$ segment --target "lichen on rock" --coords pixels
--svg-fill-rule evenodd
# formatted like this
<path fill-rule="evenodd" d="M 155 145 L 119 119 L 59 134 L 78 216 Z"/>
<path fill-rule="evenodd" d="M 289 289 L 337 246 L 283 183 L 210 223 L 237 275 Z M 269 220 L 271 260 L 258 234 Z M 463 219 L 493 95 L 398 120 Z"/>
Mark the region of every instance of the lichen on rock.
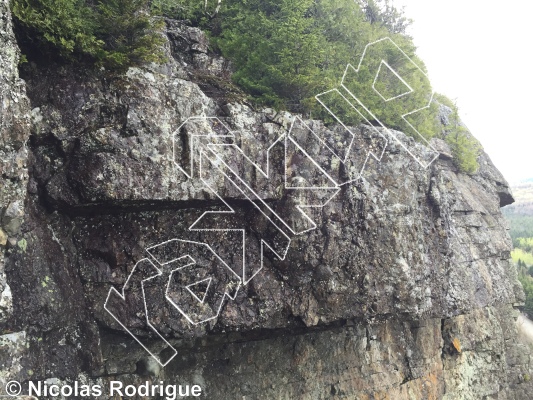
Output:
<path fill-rule="evenodd" d="M 0 243 L 0 266 L 4 252 L 14 311 L 6 326 L 24 334 L 27 347 L 9 368 L 10 376 L 21 380 L 57 378 L 99 381 L 117 379 L 130 383 L 162 379 L 202 385 L 209 398 L 364 398 L 425 399 L 530 398 L 531 383 L 522 378 L 530 372 L 529 349 L 517 340 L 515 307 L 524 297 L 508 257 L 512 246 L 499 208 L 513 200 L 506 181 L 483 153 L 478 173 L 468 176 L 457 171 L 445 143 L 433 142 L 441 157 L 425 169 L 383 130 L 365 126 L 354 127 L 353 159 L 345 163 L 330 159 L 318 149 L 312 162 L 279 139 L 300 120 L 294 139 L 314 143 L 308 129 L 331 140 L 331 146 L 344 146 L 343 128 L 269 109 L 257 110 L 223 93 L 230 65 L 208 51 L 207 39 L 200 30 L 167 20 L 169 61 L 166 65 L 137 67 L 118 77 L 103 71 L 81 71 L 70 66 L 29 65 L 22 68 L 31 103 L 26 101 L 13 56 L 2 71 L 12 71 L 1 96 L 19 96 L 19 103 L 5 101 L 13 118 L 1 120 L 3 147 L 13 174 L 3 178 L 1 191 L 2 231 L 15 242 Z M 251 239 L 247 263 L 264 266 L 224 304 L 216 318 L 195 325 L 166 300 L 174 298 L 156 278 L 147 287 L 127 279 L 155 245 L 174 239 L 209 243 L 218 256 L 232 266 L 242 266 L 242 249 L 233 231 L 190 229 L 206 211 L 224 211 L 229 204 L 235 212 L 231 227 L 244 229 Z M 120 317 L 130 331 L 158 355 L 168 355 L 168 345 L 153 334 L 154 327 L 179 354 L 164 368 L 153 368 L 146 361 L 147 353 L 104 308 L 110 287 L 122 290 L 128 281 L 132 302 L 120 303 Z M 348 182 L 325 206 L 309 211 L 316 228 L 300 214 L 297 205 L 315 200 L 314 193 L 287 189 L 287 182 L 301 189 L 324 183 L 322 171 L 327 170 L 334 182 Z M 280 217 L 294 233 L 285 258 L 268 251 L 261 259 L 261 238 L 279 245 L 281 235 L 273 240 L 269 220 L 256 204 Z M 255 202 L 216 169 L 225 163 L 227 170 L 250 184 L 256 196 Z M 390 140 L 380 161 L 368 158 L 362 179 L 356 179 L 369 149 L 381 148 L 383 136 Z M 219 158 L 204 156 L 193 143 L 224 146 Z M 412 154 L 423 156 L 430 150 L 396 131 L 395 136 L 412 147 Z M 23 157 L 32 119 L 28 171 Z M 271 173 L 266 180 L 254 165 L 268 164 Z M 227 221 L 216 215 L 210 223 L 222 228 Z M 18 53 L 11 33 L 7 37 L 12 54 Z M 192 117 L 204 118 L 200 123 L 183 126 Z M 5 136 L 19 123 L 17 138 Z M 199 246 L 196 255 L 206 257 L 205 247 Z M 226 270 L 224 278 L 231 282 L 232 274 Z M 206 118 L 216 117 L 220 124 Z"/>

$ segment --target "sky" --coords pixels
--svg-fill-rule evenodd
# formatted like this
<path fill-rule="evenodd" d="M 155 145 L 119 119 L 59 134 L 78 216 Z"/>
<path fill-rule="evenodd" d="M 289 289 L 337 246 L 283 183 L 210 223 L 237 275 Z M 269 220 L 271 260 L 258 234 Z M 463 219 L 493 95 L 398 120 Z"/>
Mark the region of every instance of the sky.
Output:
<path fill-rule="evenodd" d="M 456 100 L 463 120 L 475 137 L 480 141 L 494 163 L 511 184 L 533 177 L 533 121 L 533 39 L 531 17 L 533 13 L 533 2 L 529 0 L 499 2 L 492 0 L 393 0 L 396 6 L 405 6 L 405 15 L 414 20 L 409 32 L 418 48 L 417 53 L 425 63 L 434 90 Z"/>

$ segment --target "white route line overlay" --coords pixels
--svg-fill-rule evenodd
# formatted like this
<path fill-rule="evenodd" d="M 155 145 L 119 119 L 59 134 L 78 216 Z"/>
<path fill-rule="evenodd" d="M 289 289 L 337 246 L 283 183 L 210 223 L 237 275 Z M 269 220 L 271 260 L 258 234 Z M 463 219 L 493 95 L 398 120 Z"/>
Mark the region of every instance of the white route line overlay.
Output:
<path fill-rule="evenodd" d="M 216 117 L 193 117 L 186 120 L 173 135 L 173 160 L 176 167 L 189 179 L 193 179 L 196 153 L 196 146 L 200 146 L 200 178 L 203 184 L 217 196 L 228 209 L 224 211 L 206 211 L 189 227 L 189 231 L 242 231 L 243 251 L 242 280 L 214 251 L 208 244 L 204 243 L 173 239 L 148 248 L 147 252 L 159 263 L 150 250 L 174 241 L 204 246 L 240 281 L 232 296 L 225 291 L 215 315 L 202 321 L 194 321 L 168 295 L 173 274 L 197 263 L 190 255 L 184 255 L 159 265 L 165 265 L 175 261 L 188 258 L 190 262 L 170 272 L 164 297 L 194 326 L 217 318 L 223 306 L 225 296 L 234 301 L 241 284 L 247 285 L 263 267 L 263 253 L 265 245 L 281 260 L 285 260 L 292 239 L 278 226 L 280 221 L 292 235 L 301 235 L 316 228 L 316 223 L 304 212 L 304 208 L 323 208 L 338 194 L 341 186 L 349 182 L 338 184 L 297 142 L 291 135 L 296 121 L 301 123 L 336 157 L 345 165 L 347 161 L 356 136 L 329 107 L 319 97 L 335 90 L 356 111 L 368 122 L 367 118 L 336 88 L 315 96 L 317 100 L 353 137 L 343 159 L 320 137 L 297 116 L 287 134 L 282 134 L 267 150 L 267 160 L 266 171 L 252 161 L 236 144 L 220 144 L 208 143 L 205 147 L 209 154 L 201 148 L 201 138 L 236 138 L 231 130 Z M 194 227 L 208 214 L 236 214 L 234 210 L 203 177 L 202 171 L 204 157 L 238 189 L 240 193 L 258 209 L 287 240 L 288 244 L 281 255 L 261 238 L 261 266 L 252 276 L 246 279 L 246 233 L 244 229 L 203 229 Z M 150 322 L 144 283 L 160 276 L 164 273 L 150 259 L 146 258 L 139 261 L 132 270 L 120 292 L 113 287 L 109 290 L 104 307 L 123 329 L 131 335 L 163 368 L 177 355 L 177 351 L 157 330 Z M 285 143 L 285 162 L 284 185 L 286 190 L 332 190 L 333 194 L 320 204 L 298 204 L 296 208 L 311 224 L 311 228 L 298 233 L 262 199 L 244 179 L 226 163 L 222 154 L 216 151 L 219 146 L 230 146 L 259 171 L 267 180 L 270 176 L 270 150 L 281 141 Z M 150 351 L 113 313 L 108 307 L 108 301 L 113 293 L 126 302 L 126 290 L 138 266 L 141 262 L 149 262 L 158 273 L 141 281 L 144 308 L 147 324 L 171 351 L 171 356 L 164 360 Z M 287 180 L 287 147 L 289 141 L 297 147 L 333 185 L 325 187 L 290 187 Z M 228 131 L 228 135 L 212 134 L 189 134 L 190 174 L 176 161 L 176 134 L 188 121 L 215 121 Z M 388 102 L 413 92 L 412 88 L 407 84 L 395 70 L 382 60 L 375 77 L 372 87 L 384 101 Z M 419 163 L 426 169 L 438 157 L 438 153 L 420 133 L 406 120 L 406 116 L 428 108 L 433 98 L 433 93 L 427 106 L 402 115 L 403 119 L 425 142 L 437 155 L 431 160 L 426 166 L 386 127 L 373 114 L 344 84 L 348 69 L 351 68 L 357 73 L 370 46 L 388 39 L 423 75 L 428 76 L 388 37 L 371 43 L 366 46 L 357 69 L 348 63 L 342 79 L 341 86 L 374 119 Z M 386 100 L 375 87 L 383 63 L 411 90 Z M 204 303 L 213 278 L 209 277 L 188 285 L 184 288 L 200 303 Z M 207 288 L 202 300 L 192 291 L 190 287 L 207 281 Z M 379 156 L 369 151 L 359 174 L 361 175 L 370 156 L 381 162 L 387 143 L 385 138 L 385 144 Z M 224 172 L 215 161 L 221 164 L 237 178 L 237 182 Z M 260 207 L 254 200 L 259 201 L 263 207 Z M 272 220 L 271 215 L 275 217 L 276 221 Z M 268 210 L 267 214 L 263 208 Z"/>
<path fill-rule="evenodd" d="M 372 85 L 372 89 L 386 102 L 391 101 L 409 94 L 414 92 L 413 88 L 389 65 L 386 61 L 382 59 L 374 80 Z M 401 94 L 387 99 L 376 89 L 375 85 L 378 80 L 381 69 L 385 65 L 409 90 Z"/>
<path fill-rule="evenodd" d="M 210 321 L 218 317 L 224 303 L 222 298 L 220 302 L 216 314 L 211 317 L 198 321 L 194 321 L 186 312 L 182 310 L 180 306 L 173 301 L 168 294 L 174 274 L 185 268 L 196 265 L 196 260 L 189 255 L 185 255 L 161 264 L 166 265 L 185 258 L 189 258 L 191 261 L 185 265 L 172 270 L 169 275 L 167 287 L 165 291 L 165 297 L 191 324 L 196 325 Z M 208 244 L 194 241 L 188 241 L 177 239 L 173 239 L 148 248 L 147 250 L 154 259 L 156 257 L 149 251 L 155 248 L 173 242 L 189 243 L 201 246 L 205 246 L 217 259 L 224 267 L 236 277 L 239 282 L 239 286 L 235 290 L 233 297 L 225 290 L 223 297 L 227 297 L 234 301 L 240 287 L 241 279 L 216 253 Z M 184 287 L 197 299 L 199 303 L 203 304 L 205 299 L 199 299 L 195 293 L 189 288 L 202 282 L 209 281 L 209 285 L 206 291 L 206 296 L 213 278 L 209 278 L 205 278 Z"/>
<path fill-rule="evenodd" d="M 335 92 L 343 98 L 353 110 L 357 112 L 361 117 L 365 119 L 370 126 L 372 126 L 365 116 L 342 94 L 337 88 L 321 93 L 315 97 L 320 104 L 344 127 L 346 131 L 350 133 L 352 137 L 344 158 L 343 159 L 321 138 L 312 131 L 315 136 L 328 148 L 333 155 L 340 159 L 343 164 L 346 164 L 350 156 L 353 145 L 356 135 L 319 97 L 332 92 Z M 342 185 L 353 182 L 359 179 L 363 172 L 370 154 L 376 161 L 380 162 L 383 156 L 388 143 L 387 138 L 383 135 L 374 127 L 372 127 L 377 134 L 382 137 L 385 143 L 383 147 L 380 156 L 370 151 L 357 177 L 351 180 L 338 184 Z"/>
<path fill-rule="evenodd" d="M 287 239 L 288 244 L 281 255 L 265 241 L 261 238 L 261 264 L 259 269 L 248 278 L 246 258 L 246 233 L 245 229 L 227 229 L 205 228 L 196 228 L 196 226 L 206 215 L 221 214 L 236 214 L 235 210 L 229 205 L 209 183 L 202 178 L 202 181 L 206 187 L 212 191 L 215 195 L 229 210 L 223 211 L 206 211 L 189 227 L 189 231 L 218 231 L 222 232 L 237 231 L 242 233 L 242 246 L 243 250 L 242 257 L 243 262 L 242 267 L 242 280 L 244 285 L 247 285 L 257 274 L 263 267 L 263 254 L 264 246 L 268 247 L 280 260 L 285 260 L 291 241 L 290 237 L 254 202 L 247 196 L 243 189 L 236 184 L 228 175 L 217 166 L 214 167 L 234 185 L 237 190 L 257 209 L 262 213 L 283 236 Z M 206 153 L 201 153 L 213 164 L 213 162 Z M 203 167 L 203 156 L 200 162 L 200 171 Z M 211 150 L 212 154 L 220 160 L 217 155 L 213 150 Z M 223 164 L 227 167 L 225 163 Z"/>
<path fill-rule="evenodd" d="M 144 282 L 146 281 L 162 275 L 162 271 L 154 265 L 150 259 L 146 258 L 139 261 L 132 270 L 123 287 L 121 293 L 117 291 L 114 287 L 110 288 L 108 295 L 104 304 L 104 308 L 118 323 L 131 336 L 163 367 L 167 365 L 178 353 L 176 349 L 156 330 L 150 322 L 148 316 L 148 310 L 146 302 L 144 287 Z M 124 301 L 126 301 L 125 291 L 130 280 L 136 271 L 138 265 L 141 263 L 147 261 L 159 272 L 154 276 L 146 279 L 141 282 L 141 285 L 143 297 L 143 302 L 145 310 L 146 322 L 150 328 L 172 351 L 172 355 L 166 361 L 162 361 L 158 355 L 153 354 L 149 348 L 145 346 L 137 336 L 130 331 L 110 309 L 108 309 L 108 302 L 112 293 L 114 293 L 120 297 Z"/>
<path fill-rule="evenodd" d="M 350 68 L 356 73 L 358 73 L 362 65 L 368 50 L 371 46 L 384 41 L 389 41 L 413 66 L 429 80 L 427 75 L 389 36 L 375 41 L 366 45 L 356 70 L 351 64 L 348 64 L 342 77 L 341 86 L 350 96 L 354 98 L 357 102 L 368 114 L 374 120 L 379 123 L 380 126 L 386 130 L 388 134 L 402 146 L 423 168 L 427 169 L 439 156 L 438 152 L 427 140 L 405 117 L 415 113 L 429 108 L 434 96 L 434 91 L 431 95 L 427 105 L 404 114 L 400 116 L 419 136 L 435 155 L 429 162 L 425 163 L 412 153 L 410 149 L 401 141 L 397 137 L 392 130 L 386 127 L 364 104 L 361 100 L 346 87 L 345 82 L 347 74 Z M 413 92 L 413 89 L 405 81 L 386 61 L 382 59 L 379 67 L 376 73 L 372 87 L 381 98 L 386 102 L 392 101 L 404 96 Z M 377 80 L 383 63 L 411 90 L 406 93 L 387 99 L 374 87 Z M 346 128 L 346 127 L 339 117 L 334 114 L 320 99 L 320 97 L 335 90 L 344 98 L 347 100 L 336 88 L 316 95 L 315 97 L 334 118 L 338 121 Z M 354 107 L 359 114 L 365 119 L 367 123 L 371 125 L 367 117 L 363 115 Z"/>

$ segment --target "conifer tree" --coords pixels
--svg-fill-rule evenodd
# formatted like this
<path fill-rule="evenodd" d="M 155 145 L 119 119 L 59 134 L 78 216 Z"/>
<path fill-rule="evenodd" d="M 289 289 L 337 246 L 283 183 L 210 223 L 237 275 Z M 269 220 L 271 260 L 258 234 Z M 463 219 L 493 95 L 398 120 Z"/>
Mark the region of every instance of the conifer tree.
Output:
<path fill-rule="evenodd" d="M 65 58 L 73 58 L 80 54 L 96 56 L 101 49 L 104 43 L 95 36 L 94 32 L 96 25 L 94 10 L 83 0 L 12 0 L 11 7 L 18 28 L 24 35 L 23 40 L 28 42 L 44 54 L 49 53 L 56 53 Z"/>
<path fill-rule="evenodd" d="M 454 162 L 459 169 L 460 170 L 466 173 L 472 174 L 477 171 L 478 167 L 477 159 L 481 149 L 479 142 L 473 137 L 471 135 L 466 127 L 460 121 L 458 108 L 456 104 L 453 105 L 452 112 L 449 117 L 449 123 L 447 129 L 446 141 L 449 145 L 454 156 Z"/>
<path fill-rule="evenodd" d="M 121 68 L 146 62 L 160 62 L 165 60 L 160 46 L 164 43 L 161 35 L 154 31 L 162 28 L 163 21 L 154 24 L 147 11 L 147 0 L 99 0 L 97 7 L 96 17 L 97 25 L 96 34 L 104 43 L 101 59 L 106 64 L 115 68 Z"/>
<path fill-rule="evenodd" d="M 248 1 L 245 8 L 241 2 L 233 0 L 227 3 L 228 8 L 223 23 L 223 34 L 217 41 L 224 54 L 231 58 L 237 67 L 233 79 L 262 103 L 288 107 L 296 111 L 303 111 L 305 101 L 317 93 L 320 80 L 320 67 L 324 59 L 325 42 L 318 29 L 312 14 L 313 0 L 269 0 L 265 1 L 255 0 Z"/>
<path fill-rule="evenodd" d="M 45 55 L 58 55 L 67 60 L 90 61 L 97 65 L 102 65 L 117 69 L 121 69 L 144 62 L 160 61 L 164 59 L 161 48 L 164 39 L 154 31 L 161 28 L 161 24 L 153 24 L 147 12 L 148 0 L 12 0 L 11 8 L 22 40 L 33 51 L 39 51 Z"/>

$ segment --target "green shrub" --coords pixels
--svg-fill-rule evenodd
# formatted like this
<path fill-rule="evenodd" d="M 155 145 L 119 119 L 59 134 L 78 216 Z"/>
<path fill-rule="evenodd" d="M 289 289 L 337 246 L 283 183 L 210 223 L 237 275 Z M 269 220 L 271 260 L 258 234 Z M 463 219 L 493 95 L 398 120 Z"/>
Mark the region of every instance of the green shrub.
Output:
<path fill-rule="evenodd" d="M 452 112 L 449 116 L 449 121 L 446 127 L 445 140 L 450 147 L 454 158 L 453 159 L 455 164 L 460 171 L 470 174 L 472 174 L 476 172 L 479 166 L 477 161 L 482 147 L 478 141 L 473 137 L 465 126 L 460 121 L 457 104 L 453 104 Z"/>
<path fill-rule="evenodd" d="M 121 68 L 146 62 L 164 62 L 164 55 L 161 49 L 165 39 L 155 31 L 163 28 L 163 21 L 154 24 L 146 10 L 147 0 L 100 0 L 96 10 L 98 24 L 95 33 L 104 42 L 103 51 L 101 58 L 104 63 L 113 68 Z"/>
<path fill-rule="evenodd" d="M 232 78 L 256 103 L 303 113 L 310 117 L 323 119 L 327 123 L 336 121 L 314 98 L 318 94 L 338 87 L 348 63 L 357 66 L 367 44 L 388 36 L 423 70 L 416 69 L 395 46 L 374 47 L 368 66 L 363 66 L 354 79 L 344 83 L 372 113 L 368 118 L 378 120 L 388 127 L 399 130 L 416 137 L 413 127 L 427 140 L 438 132 L 438 105 L 435 101 L 424 111 L 405 115 L 429 103 L 432 90 L 422 62 L 415 55 L 415 45 L 405 32 L 408 21 L 388 0 L 370 1 L 338 0 L 209 0 L 28 0 L 12 0 L 12 8 L 18 24 L 26 39 L 46 53 L 57 53 L 65 59 L 90 61 L 96 64 L 119 70 L 145 62 L 160 62 L 165 59 L 161 49 L 163 38 L 157 32 L 164 22 L 153 23 L 149 13 L 180 19 L 189 19 L 193 24 L 210 30 L 214 47 L 233 63 L 235 70 Z M 451 147 L 458 168 L 468 173 L 475 173 L 480 146 L 460 123 L 455 108 L 445 138 Z M 386 60 L 393 70 L 408 81 L 414 93 L 397 101 L 386 102 L 375 92 L 388 93 L 392 97 L 400 95 L 406 88 L 389 70 L 387 79 L 374 81 L 376 69 L 382 60 Z M 331 96 L 329 106 L 350 126 L 365 121 L 341 96 Z M 439 102 L 455 107 L 443 97 Z"/>
<path fill-rule="evenodd" d="M 222 34 L 215 39 L 223 54 L 233 62 L 236 68 L 233 78 L 236 83 L 252 95 L 256 103 L 291 109 L 295 111 L 303 111 L 304 103 L 317 94 L 322 80 L 320 64 L 324 61 L 326 40 L 318 33 L 316 20 L 307 14 L 314 2 L 313 0 L 251 0 L 244 3 L 231 0 L 226 3 L 222 18 Z"/>
<path fill-rule="evenodd" d="M 81 54 L 96 57 L 104 45 L 103 41 L 99 40 L 94 33 L 97 24 L 94 11 L 84 0 L 12 0 L 12 10 L 16 22 L 23 30 L 27 40 L 33 42 L 43 53 L 56 52 L 66 58 L 72 58 Z"/>
<path fill-rule="evenodd" d="M 533 278 L 522 274 L 519 274 L 518 278 L 523 287 L 525 294 L 526 298 L 525 303 L 523 310 L 527 314 L 529 318 L 533 318 Z"/>
<path fill-rule="evenodd" d="M 67 0 L 12 0 L 12 11 L 23 40 L 42 53 L 50 55 L 57 54 L 66 60 L 90 61 L 96 64 L 116 69 L 121 69 L 144 62 L 157 62 L 165 60 L 161 48 L 164 39 L 153 31 L 160 28 L 161 24 L 152 25 L 149 15 L 144 11 L 147 6 L 147 0 L 109 0 L 105 1 Z"/>
<path fill-rule="evenodd" d="M 189 20 L 194 25 L 201 25 L 206 16 L 207 11 L 205 8 L 205 4 L 203 0 L 152 0 L 150 7 L 151 13 L 154 15 L 159 15 L 178 20 Z"/>
<path fill-rule="evenodd" d="M 404 18 L 394 13 L 388 13 L 391 24 L 371 23 L 359 5 L 354 0 L 249 0 L 245 2 L 234 0 L 226 0 L 220 15 L 221 33 L 213 39 L 224 55 L 231 60 L 236 70 L 233 76 L 234 81 L 248 93 L 256 103 L 303 113 L 314 118 L 321 118 L 327 123 L 335 120 L 316 100 L 315 95 L 339 87 L 347 64 L 357 66 L 367 44 L 388 36 L 412 59 L 423 68 L 423 63 L 414 56 L 415 48 L 410 38 L 387 27 L 394 25 L 394 18 Z M 409 124 L 415 127 L 423 137 L 429 138 L 439 131 L 437 124 L 437 107 L 433 106 L 423 112 L 410 115 L 403 119 L 403 115 L 429 104 L 432 90 L 427 77 L 404 57 L 400 51 L 391 51 L 384 46 L 377 45 L 372 48 L 373 53 L 366 56 L 370 67 L 361 69 L 348 85 L 351 92 L 355 94 L 375 116 L 366 115 L 369 120 L 377 119 L 388 127 L 400 130 L 417 137 Z M 398 101 L 386 102 L 372 89 L 375 74 L 383 58 L 403 77 L 407 77 L 415 93 Z M 342 120 L 351 126 L 365 121 L 341 96 L 330 96 L 330 109 L 338 110 Z M 377 89 L 393 91 L 399 89 L 392 86 Z"/>

